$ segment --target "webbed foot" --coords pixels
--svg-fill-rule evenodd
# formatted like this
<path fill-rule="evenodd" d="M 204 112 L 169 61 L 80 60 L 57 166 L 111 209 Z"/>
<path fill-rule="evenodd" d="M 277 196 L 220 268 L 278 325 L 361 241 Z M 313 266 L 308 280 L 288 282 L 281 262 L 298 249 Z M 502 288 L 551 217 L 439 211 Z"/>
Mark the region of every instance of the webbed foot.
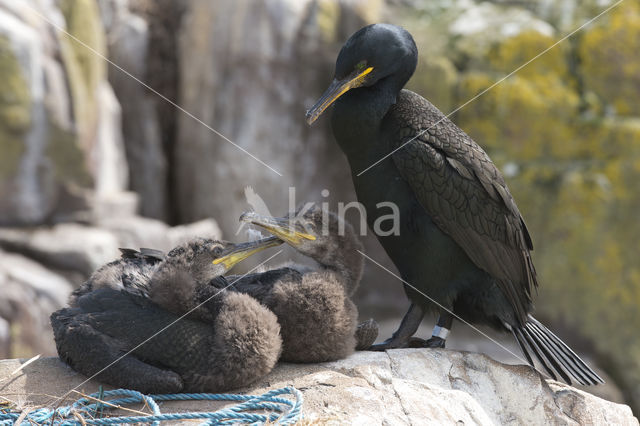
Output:
<path fill-rule="evenodd" d="M 411 348 L 422 348 L 427 347 L 427 340 L 426 340 L 422 338 L 414 337 L 409 338 L 409 343 L 408 347 Z"/>
<path fill-rule="evenodd" d="M 430 348 L 445 348 L 446 340 L 442 338 L 436 336 L 432 336 L 432 337 L 425 341 L 423 345 L 417 347 Z"/>
<path fill-rule="evenodd" d="M 376 344 L 370 346 L 367 350 L 372 351 L 384 351 L 389 349 L 408 348 L 410 343 L 411 338 L 397 338 L 391 337 L 383 342 Z"/>
<path fill-rule="evenodd" d="M 384 342 L 372 345 L 368 350 L 375 351 L 383 351 L 389 349 L 404 348 L 411 347 L 412 336 L 417 330 L 424 315 L 424 310 L 418 305 L 412 303 L 402 320 L 400 326 L 392 336 L 392 337 L 384 341 Z"/>
<path fill-rule="evenodd" d="M 445 340 L 438 337 L 432 337 L 427 340 L 416 337 L 412 337 L 403 340 L 401 339 L 394 339 L 392 338 L 388 339 L 384 342 L 371 346 L 368 350 L 375 351 L 381 351 L 389 349 L 404 348 L 445 348 Z"/>

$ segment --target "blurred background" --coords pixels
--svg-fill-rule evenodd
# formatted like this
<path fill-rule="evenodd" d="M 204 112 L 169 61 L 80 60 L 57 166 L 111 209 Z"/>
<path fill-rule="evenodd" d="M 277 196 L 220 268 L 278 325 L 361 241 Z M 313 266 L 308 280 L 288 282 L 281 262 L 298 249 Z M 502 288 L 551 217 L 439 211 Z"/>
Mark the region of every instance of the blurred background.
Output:
<path fill-rule="evenodd" d="M 166 250 L 190 236 L 205 235 L 243 241 L 245 233 L 236 234 L 238 215 L 249 208 L 244 191 L 249 184 L 276 215 L 289 209 L 289 187 L 296 187 L 296 201 L 348 202 L 355 199 L 348 166 L 334 140 L 326 116 L 310 129 L 303 115 L 331 81 L 335 59 L 342 44 L 354 31 L 367 24 L 384 21 L 404 26 L 413 34 L 421 54 L 417 71 L 408 86 L 449 113 L 614 3 L 607 0 L 517 0 L 513 1 L 438 0 L 221 0 L 214 2 L 187 0 L 0 0 L 0 356 L 6 358 L 56 354 L 47 318 L 94 269 L 118 256 L 117 247 L 154 247 Z M 451 118 L 485 148 L 504 175 L 532 233 L 541 285 L 535 314 L 606 374 L 611 386 L 599 392 L 640 412 L 640 220 L 640 3 L 627 0 L 454 114 Z M 369 263 L 356 300 L 363 318 L 374 317 L 383 323 L 383 338 L 392 332 L 408 305 L 398 280 Z M 505 356 L 499 347 L 458 324 L 450 347 L 483 351 L 499 359 Z M 389 268 L 393 267 L 372 235 L 365 238 L 366 252 Z M 276 170 L 282 177 L 209 130 L 214 128 Z"/>

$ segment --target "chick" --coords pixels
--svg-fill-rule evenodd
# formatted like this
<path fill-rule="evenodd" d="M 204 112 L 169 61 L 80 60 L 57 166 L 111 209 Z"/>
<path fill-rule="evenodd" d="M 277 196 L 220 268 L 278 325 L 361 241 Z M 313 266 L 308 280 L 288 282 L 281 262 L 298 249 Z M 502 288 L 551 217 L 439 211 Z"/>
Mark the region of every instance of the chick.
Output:
<path fill-rule="evenodd" d="M 361 349 L 369 347 L 377 336 L 377 324 L 371 320 L 357 327 L 358 310 L 350 298 L 356 290 L 362 275 L 363 267 L 362 246 L 353 228 L 335 214 L 324 212 L 315 207 L 304 211 L 300 210 L 287 218 L 273 218 L 261 216 L 253 212 L 244 214 L 240 219 L 261 227 L 283 240 L 318 263 L 319 268 L 315 269 L 295 264 L 242 277 L 228 277 L 228 281 L 234 281 L 233 288 L 237 291 L 253 296 L 275 313 L 280 324 L 283 341 L 281 360 L 292 362 L 321 362 L 341 359 L 351 354 L 356 348 Z"/>
<path fill-rule="evenodd" d="M 113 262 L 97 271 L 92 278 L 92 291 L 87 284 L 84 292 L 77 292 L 72 299 L 72 306 L 53 313 L 51 319 L 59 357 L 79 372 L 115 386 L 135 389 L 145 393 L 190 392 L 215 392 L 246 385 L 268 373 L 278 360 L 281 348 L 280 327 L 274 314 L 248 295 L 222 291 L 218 288 L 227 284 L 221 275 L 236 263 L 256 252 L 279 243 L 278 239 L 270 238 L 258 242 L 236 245 L 209 240 L 195 240 L 174 249 L 161 261 L 140 258 L 128 251 L 120 262 Z M 136 265 L 143 265 L 141 272 Z"/>

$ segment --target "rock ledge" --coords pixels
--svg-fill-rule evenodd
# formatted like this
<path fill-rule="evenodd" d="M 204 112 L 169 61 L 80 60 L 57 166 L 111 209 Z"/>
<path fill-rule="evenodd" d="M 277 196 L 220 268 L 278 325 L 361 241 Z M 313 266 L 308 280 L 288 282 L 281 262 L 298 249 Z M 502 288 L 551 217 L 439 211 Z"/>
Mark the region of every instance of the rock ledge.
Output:
<path fill-rule="evenodd" d="M 293 385 L 304 393 L 303 413 L 306 419 L 339 424 L 455 424 L 602 424 L 639 425 L 629 407 L 604 400 L 585 392 L 557 382 L 545 379 L 530 367 L 501 364 L 482 354 L 444 350 L 406 349 L 386 351 L 386 353 L 360 352 L 338 362 L 315 364 L 279 364 L 274 371 L 243 392 L 259 394 L 269 389 Z M 28 365 L 13 377 L 8 376 L 24 361 L 18 360 L 0 360 L 0 395 L 22 404 L 43 405 L 52 403 L 51 395 L 60 395 L 83 381 L 84 377 L 76 373 L 56 358 L 45 358 Z M 202 402 L 164 404 L 162 412 L 193 410 L 215 410 L 221 407 L 221 403 Z M 84 393 L 96 392 L 100 383 L 91 381 L 81 386 Z"/>

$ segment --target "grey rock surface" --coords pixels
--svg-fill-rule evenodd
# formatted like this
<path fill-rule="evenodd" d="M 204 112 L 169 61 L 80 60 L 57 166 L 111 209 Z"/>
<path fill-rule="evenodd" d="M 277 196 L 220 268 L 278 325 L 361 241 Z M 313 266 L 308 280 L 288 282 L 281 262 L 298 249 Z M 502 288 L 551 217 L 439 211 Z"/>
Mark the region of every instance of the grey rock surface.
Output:
<path fill-rule="evenodd" d="M 128 189 L 129 179 L 129 173 L 122 131 L 123 112 L 112 87 L 104 80 L 98 87 L 98 126 L 96 134 L 96 144 L 92 152 L 92 164 L 95 168 L 93 172 L 95 179 L 95 188 L 96 197 L 108 196 L 110 194 L 123 192 Z"/>
<path fill-rule="evenodd" d="M 155 71 L 149 68 L 149 45 L 150 41 L 149 22 L 142 16 L 133 10 L 128 0 L 99 1 L 102 21 L 105 27 L 109 57 L 115 65 L 109 65 L 109 80 L 122 106 L 122 131 L 126 144 L 126 167 L 129 172 L 131 188 L 140 195 L 140 210 L 143 215 L 157 219 L 168 220 L 168 209 L 168 163 L 163 147 L 158 113 L 156 109 L 156 102 L 164 102 L 146 88 L 139 81 L 149 84 L 149 75 Z"/>
<path fill-rule="evenodd" d="M 218 218 L 224 235 L 231 235 L 238 228 L 237 217 L 249 207 L 244 196 L 244 186 L 251 185 L 273 213 L 283 215 L 289 208 L 289 187 L 295 187 L 297 203 L 322 199 L 321 189 L 329 189 L 331 193 L 327 200 L 355 200 L 348 167 L 330 133 L 328 120 L 324 120 L 311 129 L 304 120 L 304 114 L 330 81 L 335 53 L 343 34 L 349 34 L 367 22 L 356 8 L 336 1 L 322 2 L 287 0 L 261 2 L 259 14 L 251 1 L 226 0 L 214 3 L 195 1 L 188 2 L 179 36 L 180 106 L 194 114 L 201 123 L 186 114 L 178 113 L 178 134 L 174 151 L 176 171 L 175 182 L 178 212 L 180 221 L 193 221 L 209 216 Z M 202 123 L 220 132 L 238 146 L 223 139 Z M 334 26 L 323 27 L 323 23 L 334 20 L 341 18 Z M 238 31 L 249 27 L 253 31 Z"/>
<path fill-rule="evenodd" d="M 104 31 L 100 24 L 97 5 L 92 2 L 81 2 L 71 7 L 69 2 L 50 2 L 1 0 L 0 5 L 0 43 L 2 47 L 2 100 L 0 104 L 0 148 L 4 154 L 0 166 L 0 225 L 36 224 L 66 219 L 77 210 L 86 210 L 88 206 L 84 200 L 91 190 L 100 192 L 124 189 L 128 185 L 119 117 L 119 104 L 106 80 L 106 63 L 100 56 L 105 54 Z M 80 38 L 93 52 L 78 44 L 72 37 Z"/>
<path fill-rule="evenodd" d="M 119 245 L 118 240 L 113 234 L 106 230 L 78 224 L 69 223 L 56 225 L 48 228 L 36 228 L 32 230 L 13 228 L 0 228 L 0 246 L 7 250 L 19 253 L 28 256 L 53 269 L 78 271 L 87 276 L 100 266 L 119 256 L 118 250 Z"/>
<path fill-rule="evenodd" d="M 304 394 L 303 412 L 305 419 L 325 424 L 393 425 L 480 424 L 515 424 L 584 425 L 598 424 L 639 425 L 628 406 L 610 402 L 563 384 L 545 380 L 528 366 L 506 366 L 480 354 L 443 350 L 405 349 L 389 351 L 385 353 L 359 352 L 344 360 L 319 364 L 278 364 L 274 370 L 250 388 L 235 391 L 240 393 L 261 394 L 267 390 L 292 385 Z M 12 401 L 21 401 L 23 405 L 50 405 L 67 391 L 79 385 L 78 390 L 88 393 L 98 391 L 99 382 L 88 381 L 54 357 L 35 361 L 13 376 L 9 374 L 22 364 L 20 360 L 0 360 L 0 394 Z M 163 403 L 162 412 L 197 410 L 213 411 L 221 407 L 222 403 L 204 402 Z"/>
<path fill-rule="evenodd" d="M 121 217 L 102 218 L 97 226 L 68 223 L 58 224 L 51 227 L 40 227 L 31 229 L 19 228 L 0 228 L 0 248 L 19 253 L 32 258 L 52 269 L 57 270 L 78 272 L 86 278 L 99 267 L 119 257 L 118 247 L 139 249 L 137 248 L 146 247 L 167 251 L 180 243 L 195 237 L 221 238 L 221 232 L 216 222 L 212 219 L 206 219 L 195 223 L 175 227 L 171 227 L 160 221 L 133 215 Z"/>
<path fill-rule="evenodd" d="M 65 305 L 68 297 L 72 290 L 72 285 L 63 277 L 45 268 L 36 262 L 18 254 L 0 251 L 0 355 L 4 357 L 9 356 L 12 348 L 19 351 L 31 350 L 35 353 L 55 353 L 55 346 L 49 320 L 49 314 Z"/>

